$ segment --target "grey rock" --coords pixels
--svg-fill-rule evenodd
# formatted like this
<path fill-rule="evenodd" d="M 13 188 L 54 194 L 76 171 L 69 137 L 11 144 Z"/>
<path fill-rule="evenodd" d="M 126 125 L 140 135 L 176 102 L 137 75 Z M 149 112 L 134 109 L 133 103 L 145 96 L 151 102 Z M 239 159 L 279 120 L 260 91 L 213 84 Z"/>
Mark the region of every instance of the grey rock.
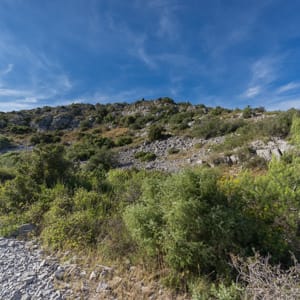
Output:
<path fill-rule="evenodd" d="M 110 286 L 105 282 L 100 282 L 97 287 L 96 290 L 97 293 L 106 292 L 111 290 Z"/>
<path fill-rule="evenodd" d="M 56 271 L 55 274 L 55 278 L 58 280 L 63 280 L 65 272 L 64 268 L 60 266 L 59 266 Z"/>
<path fill-rule="evenodd" d="M 56 130 L 64 129 L 68 128 L 71 123 L 73 119 L 72 115 L 68 114 L 64 113 L 66 114 L 61 114 L 54 117 L 51 125 L 51 129 Z"/>
<path fill-rule="evenodd" d="M 98 277 L 96 272 L 94 271 L 92 271 L 89 277 L 89 280 L 96 280 L 97 278 Z"/>
<path fill-rule="evenodd" d="M 71 290 L 67 288 L 62 292 L 59 291 L 54 288 L 54 281 L 55 273 L 58 271 L 62 272 L 65 268 L 60 267 L 54 259 L 43 259 L 42 252 L 38 247 L 37 243 L 33 242 L 27 242 L 11 239 L 4 238 L 0 237 L 0 299 L 30 300 L 31 299 L 37 300 L 48 299 L 53 299 L 60 300 L 65 299 L 65 295 L 73 295 Z"/>

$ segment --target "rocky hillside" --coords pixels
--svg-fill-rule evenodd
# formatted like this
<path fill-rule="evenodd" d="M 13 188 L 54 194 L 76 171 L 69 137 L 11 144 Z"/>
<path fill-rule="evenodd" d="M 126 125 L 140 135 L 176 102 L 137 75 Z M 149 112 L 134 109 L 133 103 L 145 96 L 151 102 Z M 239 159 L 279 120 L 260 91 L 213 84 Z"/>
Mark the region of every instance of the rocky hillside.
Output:
<path fill-rule="evenodd" d="M 219 107 L 214 108 L 186 103 L 176 103 L 168 98 L 149 101 L 142 100 L 131 104 L 117 104 L 99 105 L 77 104 L 61 107 L 46 107 L 28 111 L 1 113 L 0 159 L 0 234 L 7 237 L 17 235 L 21 228 L 35 228 L 32 232 L 44 247 L 53 253 L 59 253 L 60 263 L 44 264 L 42 253 L 35 246 L 28 252 L 26 244 L 0 238 L 0 255 L 5 258 L 0 286 L 0 297 L 19 299 L 43 299 L 45 292 L 55 299 L 67 298 L 78 299 L 224 299 L 223 295 L 231 299 L 241 299 L 243 294 L 252 296 L 252 289 L 245 288 L 249 283 L 236 279 L 236 272 L 231 265 L 232 254 L 248 262 L 255 249 L 264 255 L 271 253 L 275 263 L 281 264 L 286 271 L 291 265 L 288 258 L 291 252 L 299 260 L 299 179 L 300 111 L 268 112 L 262 108 L 226 109 Z M 280 158 L 269 162 L 275 156 Z"/>
<path fill-rule="evenodd" d="M 28 149 L 40 144 L 60 143 L 68 146 L 71 152 L 81 153 L 72 158 L 82 161 L 86 161 L 100 149 L 104 147 L 114 153 L 116 161 L 114 165 L 124 168 L 131 167 L 174 171 L 184 166 L 205 165 L 214 166 L 218 165 L 256 167 L 262 167 L 271 159 L 272 155 L 280 156 L 289 149 L 288 140 L 292 116 L 295 110 L 284 112 L 266 112 L 263 107 L 231 110 L 219 107 L 211 108 L 204 105 L 193 105 L 189 103 L 175 103 L 171 98 L 160 98 L 156 100 L 142 100 L 129 104 L 125 103 L 105 104 L 72 104 L 67 106 L 38 108 L 31 110 L 4 113 L 0 113 L 0 149 L 5 151 L 11 148 Z"/>

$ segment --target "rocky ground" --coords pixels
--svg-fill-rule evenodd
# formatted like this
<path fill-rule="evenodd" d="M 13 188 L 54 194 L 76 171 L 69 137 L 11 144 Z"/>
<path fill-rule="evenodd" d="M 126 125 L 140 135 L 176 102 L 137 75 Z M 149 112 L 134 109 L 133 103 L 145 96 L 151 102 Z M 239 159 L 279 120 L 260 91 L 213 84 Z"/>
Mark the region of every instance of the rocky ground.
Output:
<path fill-rule="evenodd" d="M 72 296 L 72 292 L 70 289 L 66 288 L 60 291 L 55 288 L 55 278 L 60 279 L 64 273 L 64 269 L 60 267 L 56 260 L 49 256 L 44 258 L 43 252 L 36 243 L 20 241 L 14 239 L 0 238 L 0 299 L 11 300 L 26 300 L 43 299 L 60 300 Z"/>
<path fill-rule="evenodd" d="M 120 168 L 130 168 L 134 167 L 138 169 L 153 169 L 171 172 L 177 171 L 184 167 L 201 165 L 205 164 L 213 167 L 220 164 L 237 165 L 240 163 L 238 155 L 234 153 L 239 149 L 234 149 L 231 155 L 225 154 L 223 153 L 213 154 L 213 146 L 224 143 L 224 137 L 219 137 L 208 139 L 202 139 L 183 137 L 169 137 L 169 138 L 152 142 L 145 142 L 136 147 L 127 149 L 118 153 L 119 162 Z M 269 161 L 270 161 L 273 155 L 279 157 L 285 152 L 293 148 L 285 140 L 274 138 L 273 140 L 266 142 L 258 140 L 253 142 L 248 145 L 251 150 L 253 156 L 257 156 Z M 142 162 L 134 157 L 137 152 L 148 152 L 153 153 L 157 156 L 155 160 L 147 162 Z M 172 148 L 179 152 L 175 154 L 169 153 Z"/>
<path fill-rule="evenodd" d="M 158 282 L 148 278 L 148 274 L 143 274 L 142 269 L 135 266 L 128 265 L 125 269 L 121 270 L 115 267 L 110 267 L 99 264 L 90 265 L 85 260 L 82 265 L 82 259 L 76 256 L 72 256 L 70 252 L 57 254 L 56 257 L 47 255 L 40 247 L 36 241 L 24 241 L 13 238 L 6 238 L 0 237 L 0 300 L 7 300 L 90 300 L 107 299 L 111 300 L 126 299 L 147 299 L 151 300 L 160 299 L 164 300 L 171 299 L 185 300 L 189 299 L 188 295 L 180 294 L 182 295 L 175 294 L 162 287 Z"/>

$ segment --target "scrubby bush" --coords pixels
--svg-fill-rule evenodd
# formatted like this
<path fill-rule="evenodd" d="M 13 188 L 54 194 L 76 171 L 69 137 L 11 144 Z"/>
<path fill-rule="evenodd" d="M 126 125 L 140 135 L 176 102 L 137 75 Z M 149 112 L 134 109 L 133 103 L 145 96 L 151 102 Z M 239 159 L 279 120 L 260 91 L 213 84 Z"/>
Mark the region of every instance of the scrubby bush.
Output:
<path fill-rule="evenodd" d="M 0 171 L 0 182 L 2 183 L 8 180 L 14 179 L 16 175 L 14 171 L 9 169 L 3 168 L 1 168 Z"/>
<path fill-rule="evenodd" d="M 229 133 L 232 133 L 245 126 L 245 122 L 242 120 L 223 120 L 219 118 L 213 117 L 209 117 L 202 119 L 199 124 L 195 125 L 191 133 L 192 133 L 193 136 L 207 139 L 213 137 L 225 135 Z"/>
<path fill-rule="evenodd" d="M 10 132 L 17 134 L 23 134 L 30 133 L 32 132 L 32 128 L 30 126 L 20 125 L 14 125 L 10 126 Z"/>
<path fill-rule="evenodd" d="M 13 144 L 10 139 L 5 136 L 1 135 L 0 136 L 0 150 L 2 150 L 8 148 L 13 147 Z"/>
<path fill-rule="evenodd" d="M 132 138 L 127 136 L 125 136 L 118 138 L 118 140 L 116 142 L 116 146 L 120 146 L 119 147 L 127 145 L 132 143 L 133 142 Z"/>
<path fill-rule="evenodd" d="M 253 111 L 249 105 L 243 109 L 242 116 L 243 118 L 248 119 L 246 118 L 251 118 L 253 114 Z"/>
<path fill-rule="evenodd" d="M 134 156 L 137 160 L 138 159 L 143 162 L 151 161 L 156 159 L 156 155 L 155 154 L 150 152 L 146 152 L 140 151 L 141 152 L 136 152 Z"/>
<path fill-rule="evenodd" d="M 178 149 L 174 147 L 168 149 L 168 153 L 169 155 L 176 154 L 180 152 L 180 149 Z"/>
<path fill-rule="evenodd" d="M 148 140 L 152 142 L 163 138 L 164 137 L 164 133 L 165 129 L 164 130 L 163 126 L 157 125 L 151 125 L 148 131 Z"/>
<path fill-rule="evenodd" d="M 132 236 L 147 252 L 151 256 L 156 256 L 160 260 L 164 259 L 170 267 L 179 272 L 210 272 L 215 269 L 222 270 L 226 269 L 225 254 L 222 249 L 227 249 L 232 242 L 231 237 L 232 216 L 230 210 L 225 208 L 226 200 L 218 190 L 216 184 L 217 177 L 214 172 L 202 171 L 198 173 L 187 172 L 168 178 L 165 182 L 153 180 L 145 183 L 141 202 L 127 208 L 124 217 Z M 222 223 L 222 226 L 216 225 Z"/>
<path fill-rule="evenodd" d="M 97 169 L 100 170 L 107 171 L 113 167 L 117 164 L 115 155 L 110 151 L 105 149 L 101 149 L 95 153 L 89 160 L 86 167 L 87 170 L 92 171 Z"/>
<path fill-rule="evenodd" d="M 58 143 L 61 141 L 61 137 L 57 134 L 47 133 L 39 133 L 32 135 L 30 139 L 30 143 L 34 145 L 41 144 L 45 144 Z"/>

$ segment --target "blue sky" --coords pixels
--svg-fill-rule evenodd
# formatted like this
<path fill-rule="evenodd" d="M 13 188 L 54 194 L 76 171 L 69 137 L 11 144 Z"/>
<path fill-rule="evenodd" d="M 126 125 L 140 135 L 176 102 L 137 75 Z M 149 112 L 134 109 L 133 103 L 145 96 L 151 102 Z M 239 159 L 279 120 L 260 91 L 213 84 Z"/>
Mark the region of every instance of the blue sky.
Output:
<path fill-rule="evenodd" d="M 268 109 L 287 109 L 291 107 L 300 108 L 300 0 L 260 0 L 111 0 L 0 0 L 0 111 L 6 111 L 24 109 L 47 105 L 58 105 L 76 102 L 99 103 L 132 101 L 143 98 L 151 99 L 167 95 L 177 101 L 189 101 L 195 104 L 200 103 L 210 106 L 220 105 L 226 107 L 264 106 Z"/>

